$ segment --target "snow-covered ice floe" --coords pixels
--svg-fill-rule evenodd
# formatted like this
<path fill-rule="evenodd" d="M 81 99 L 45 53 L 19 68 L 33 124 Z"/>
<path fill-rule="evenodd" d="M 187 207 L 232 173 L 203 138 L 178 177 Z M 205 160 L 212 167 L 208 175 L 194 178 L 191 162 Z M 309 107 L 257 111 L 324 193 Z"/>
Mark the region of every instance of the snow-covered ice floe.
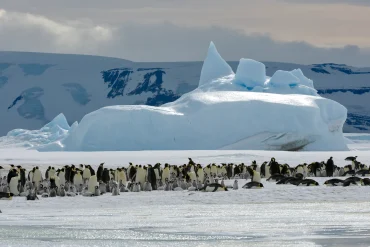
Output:
<path fill-rule="evenodd" d="M 56 142 L 52 141 L 48 144 L 36 148 L 40 151 L 93 151 L 146 150 L 210 150 L 219 149 L 284 150 L 291 151 L 300 150 L 304 151 L 321 150 L 348 150 L 342 131 L 343 125 L 347 117 L 347 109 L 339 103 L 319 96 L 313 86 L 313 81 L 305 77 L 300 69 L 289 71 L 278 70 L 271 78 L 266 76 L 266 69 L 264 64 L 250 59 L 241 59 L 236 74 L 220 55 L 212 42 L 202 69 L 198 88 L 184 95 L 177 100 L 159 107 L 131 105 L 122 105 L 105 107 L 86 115 L 78 125 Z"/>

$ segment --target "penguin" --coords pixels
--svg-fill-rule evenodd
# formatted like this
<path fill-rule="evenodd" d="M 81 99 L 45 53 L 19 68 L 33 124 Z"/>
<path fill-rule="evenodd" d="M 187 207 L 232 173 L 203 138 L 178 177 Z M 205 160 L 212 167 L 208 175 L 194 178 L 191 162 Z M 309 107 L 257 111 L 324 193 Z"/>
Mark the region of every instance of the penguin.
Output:
<path fill-rule="evenodd" d="M 260 172 L 259 172 L 255 170 L 253 170 L 252 178 L 252 182 L 254 182 L 261 183 L 261 179 Z"/>
<path fill-rule="evenodd" d="M 147 171 L 140 165 L 139 165 L 136 171 L 136 173 L 135 182 L 140 184 L 141 187 L 144 187 L 144 184 L 146 180 L 146 175 Z M 167 170 L 169 171 L 169 167 Z M 168 175 L 169 177 L 169 174 Z"/>
<path fill-rule="evenodd" d="M 86 181 L 92 176 L 91 171 L 89 167 L 89 165 L 87 165 L 83 171 L 82 176 L 83 180 Z"/>
<path fill-rule="evenodd" d="M 56 194 L 56 188 L 51 188 L 50 190 L 49 197 L 56 197 L 57 192 Z"/>
<path fill-rule="evenodd" d="M 66 180 L 65 177 L 65 168 L 62 168 L 59 172 L 59 174 L 57 175 L 59 179 L 61 185 L 65 185 Z"/>
<path fill-rule="evenodd" d="M 362 182 L 361 185 L 366 186 L 370 186 L 370 179 L 368 178 L 364 178 L 363 180 L 362 178 Z"/>
<path fill-rule="evenodd" d="M 126 173 L 124 168 L 122 167 L 123 168 L 118 168 L 117 171 L 118 171 L 117 174 L 117 180 L 122 182 L 122 183 L 126 185 L 127 181 L 127 178 Z"/>
<path fill-rule="evenodd" d="M 162 172 L 162 182 L 164 183 L 167 178 L 169 181 L 170 177 L 170 171 L 168 165 L 169 164 L 165 164 L 165 166 Z"/>
<path fill-rule="evenodd" d="M 255 182 L 251 181 L 253 182 L 249 182 L 245 184 L 242 188 L 247 189 L 259 189 L 264 188 L 263 184 L 259 182 Z"/>
<path fill-rule="evenodd" d="M 101 194 L 99 187 L 100 186 L 95 186 L 94 191 L 94 196 L 100 196 Z"/>
<path fill-rule="evenodd" d="M 291 184 L 293 181 L 293 183 L 297 181 L 298 179 L 299 181 L 303 179 L 301 179 L 294 177 L 286 177 L 282 179 L 281 179 L 276 183 L 277 185 L 284 184 L 289 184 L 287 183 Z"/>
<path fill-rule="evenodd" d="M 37 200 L 35 199 L 39 200 L 39 198 L 38 198 L 36 193 L 35 190 L 29 190 L 29 192 L 26 198 L 26 200 Z"/>
<path fill-rule="evenodd" d="M 33 179 L 32 182 L 34 182 L 37 189 L 38 188 L 39 188 L 40 185 L 42 180 L 42 175 L 40 169 L 39 171 L 39 167 L 36 167 L 33 175 Z"/>
<path fill-rule="evenodd" d="M 235 180 L 233 186 L 233 190 L 238 190 L 238 180 Z M 223 181 L 223 180 L 222 179 L 222 181 Z"/>
<path fill-rule="evenodd" d="M 216 164 L 212 164 L 211 169 L 211 173 L 217 176 L 217 168 Z"/>
<path fill-rule="evenodd" d="M 363 169 L 365 170 L 360 170 L 356 172 L 355 171 L 355 175 L 360 175 L 364 177 L 365 176 L 369 176 L 370 174 L 370 170 L 366 169 L 368 170 Z"/>
<path fill-rule="evenodd" d="M 89 179 L 88 184 L 88 191 L 91 193 L 95 193 L 96 187 L 97 186 L 99 186 L 97 179 L 97 176 L 96 175 L 92 175 Z"/>
<path fill-rule="evenodd" d="M 88 165 L 88 168 L 90 171 L 91 176 L 96 175 L 94 169 L 90 166 L 92 165 Z"/>
<path fill-rule="evenodd" d="M 45 179 L 49 179 L 49 171 L 51 168 L 51 166 L 49 166 L 45 172 Z"/>
<path fill-rule="evenodd" d="M 319 183 L 316 181 L 312 179 L 303 179 L 305 180 L 300 180 L 297 185 L 298 186 L 302 185 L 305 186 L 319 186 Z"/>
<path fill-rule="evenodd" d="M 56 171 L 54 167 L 51 167 L 51 168 L 48 173 L 48 177 L 50 178 L 55 176 Z"/>
<path fill-rule="evenodd" d="M 112 187 L 112 196 L 116 196 L 121 194 L 119 194 L 118 185 L 116 181 L 115 180 Z"/>
<path fill-rule="evenodd" d="M 212 192 L 223 191 L 227 191 L 229 190 L 225 187 L 224 187 L 217 183 L 212 183 L 214 184 L 208 184 L 204 186 L 201 190 L 205 192 Z"/>
<path fill-rule="evenodd" d="M 65 197 L 66 195 L 65 189 L 64 185 L 61 185 L 61 186 L 58 193 L 60 197 Z"/>
<path fill-rule="evenodd" d="M 73 181 L 74 185 L 78 187 L 78 189 L 80 185 L 84 184 L 83 180 L 82 173 L 79 169 L 77 172 L 76 170 L 76 173 L 73 178 Z"/>
<path fill-rule="evenodd" d="M 360 184 L 362 180 L 361 178 L 357 177 L 347 177 L 349 178 L 345 179 L 345 183 L 347 181 L 353 181 L 357 183 L 358 184 Z"/>
<path fill-rule="evenodd" d="M 340 179 L 330 179 L 326 181 L 325 180 L 324 185 L 329 186 L 341 186 L 343 185 L 345 181 Z"/>
<path fill-rule="evenodd" d="M 99 182 L 99 189 L 101 194 L 103 194 L 107 193 L 107 184 L 106 184 L 103 182 Z"/>
<path fill-rule="evenodd" d="M 280 167 L 278 163 L 276 162 L 275 158 L 271 158 L 270 163 L 269 161 L 270 170 L 270 174 L 274 175 L 278 174 L 282 174 L 280 172 Z"/>
<path fill-rule="evenodd" d="M 284 178 L 285 178 L 285 176 L 278 174 L 274 175 L 273 175 L 268 178 L 267 181 L 273 181 L 277 182 Z"/>
<path fill-rule="evenodd" d="M 333 177 L 334 167 L 335 169 L 334 164 L 333 157 L 331 157 L 327 160 L 326 165 L 326 176 L 331 177 Z"/>
<path fill-rule="evenodd" d="M 9 186 L 10 193 L 11 193 L 16 196 L 18 196 L 20 193 L 18 187 L 19 181 L 19 177 L 17 176 L 13 177 L 12 177 L 10 181 Z"/>
<path fill-rule="evenodd" d="M 110 180 L 110 176 L 109 171 L 107 168 L 104 168 L 102 174 L 101 180 L 98 179 L 98 181 L 102 181 L 103 183 L 108 184 Z"/>
<path fill-rule="evenodd" d="M 342 184 L 343 187 L 354 186 L 358 186 L 357 182 L 353 180 L 346 180 L 348 181 L 344 181 L 343 186 Z"/>
<path fill-rule="evenodd" d="M 103 177 L 104 165 L 104 163 L 101 163 L 98 168 L 97 172 L 96 176 L 97 174 L 97 179 L 99 182 L 102 181 Z M 109 182 L 109 179 L 108 180 Z"/>

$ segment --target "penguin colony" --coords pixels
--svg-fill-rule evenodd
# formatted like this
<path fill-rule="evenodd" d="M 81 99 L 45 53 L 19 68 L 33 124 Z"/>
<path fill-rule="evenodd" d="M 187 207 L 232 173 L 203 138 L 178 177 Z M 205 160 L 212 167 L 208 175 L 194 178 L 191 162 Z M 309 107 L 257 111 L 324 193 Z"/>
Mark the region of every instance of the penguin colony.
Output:
<path fill-rule="evenodd" d="M 38 196 L 45 197 L 74 197 L 78 195 L 87 196 L 99 196 L 106 193 L 116 196 L 126 192 L 134 192 L 158 190 L 171 191 L 197 191 L 212 192 L 234 190 L 239 190 L 238 179 L 244 179 L 248 181 L 240 188 L 247 189 L 259 189 L 264 187 L 260 180 L 265 177 L 267 181 L 279 184 L 289 184 L 299 186 L 319 186 L 318 182 L 312 179 L 306 179 L 306 177 L 348 177 L 344 179 L 328 179 L 323 185 L 332 186 L 370 185 L 370 178 L 360 178 L 370 175 L 370 168 L 358 161 L 357 156 L 345 158 L 352 163 L 344 167 L 337 167 L 331 157 L 325 162 L 316 162 L 309 164 L 300 164 L 295 167 L 291 167 L 287 164 L 279 164 L 274 158 L 259 165 L 254 160 L 250 166 L 244 164 L 224 163 L 220 165 L 210 164 L 204 167 L 195 163 L 190 157 L 187 164 L 181 166 L 165 164 L 163 168 L 160 163 L 145 166 L 129 164 L 128 168 L 122 167 L 115 169 L 105 168 L 102 162 L 96 171 L 89 165 L 67 165 L 59 169 L 49 166 L 43 175 L 38 166 L 29 171 L 19 166 L 11 165 L 7 176 L 0 176 L 0 199 L 11 199 L 13 195 L 25 197 L 29 200 L 37 200 Z M 224 179 L 235 179 L 233 186 L 225 186 Z M 4 168 L 0 165 L 0 171 Z"/>

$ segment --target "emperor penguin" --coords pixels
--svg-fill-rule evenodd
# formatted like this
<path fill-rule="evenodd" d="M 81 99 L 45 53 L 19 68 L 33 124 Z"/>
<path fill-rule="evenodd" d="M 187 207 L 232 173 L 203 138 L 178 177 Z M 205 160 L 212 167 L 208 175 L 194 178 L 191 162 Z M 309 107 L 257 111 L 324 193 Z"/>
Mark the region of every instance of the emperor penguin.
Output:
<path fill-rule="evenodd" d="M 211 173 L 217 176 L 217 168 L 216 164 L 212 164 L 211 169 Z"/>
<path fill-rule="evenodd" d="M 202 170 L 204 170 L 204 174 L 208 177 L 210 177 L 211 173 L 211 167 L 212 166 L 208 165 Z"/>
<path fill-rule="evenodd" d="M 75 175 L 73 179 L 73 182 L 76 187 L 79 188 L 81 184 L 84 184 L 82 174 L 83 173 L 79 170 L 77 170 Z"/>
<path fill-rule="evenodd" d="M 49 177 L 54 177 L 56 172 L 55 168 L 53 167 L 52 166 L 48 173 L 49 179 L 51 178 Z"/>
<path fill-rule="evenodd" d="M 65 168 L 62 168 L 59 173 L 58 175 L 59 181 L 61 185 L 65 185 L 66 180 L 65 177 Z"/>
<path fill-rule="evenodd" d="M 169 180 L 170 178 L 170 171 L 168 165 L 169 164 L 165 164 L 165 166 L 162 172 L 162 182 L 164 183 L 166 179 Z"/>
<path fill-rule="evenodd" d="M 10 183 L 9 182 L 9 187 L 10 193 L 11 193 L 16 196 L 20 195 L 19 194 L 18 186 L 19 180 L 19 178 L 17 177 L 12 177 Z"/>
<path fill-rule="evenodd" d="M 202 188 L 202 191 L 209 192 L 225 191 L 228 191 L 227 188 L 222 186 L 218 183 L 214 183 L 212 184 L 208 184 Z"/>
<path fill-rule="evenodd" d="M 96 193 L 95 192 L 97 186 L 99 189 L 99 185 L 97 179 L 97 177 L 98 176 L 94 175 L 89 178 L 88 187 L 88 191 L 92 193 Z"/>
<path fill-rule="evenodd" d="M 49 179 L 49 171 L 51 168 L 51 166 L 49 166 L 45 172 L 45 179 Z"/>
<path fill-rule="evenodd" d="M 261 182 L 261 178 L 260 173 L 254 170 L 253 169 L 253 174 L 251 174 L 252 176 L 252 182 L 262 183 Z"/>
<path fill-rule="evenodd" d="M 326 181 L 325 180 L 324 185 L 331 186 L 341 186 L 343 185 L 345 181 L 340 179 L 330 179 Z"/>
<path fill-rule="evenodd" d="M 125 186 L 127 182 L 127 178 L 126 173 L 124 169 L 125 168 L 118 168 L 117 171 L 118 171 L 117 173 L 117 177 L 118 181 L 121 181 Z"/>
<path fill-rule="evenodd" d="M 104 165 L 104 163 L 101 163 L 98 168 L 97 172 L 96 176 L 97 174 L 97 179 L 98 181 L 102 181 L 103 177 Z M 108 180 L 109 182 L 109 179 Z"/>
<path fill-rule="evenodd" d="M 233 190 L 238 190 L 238 180 L 235 180 L 233 186 Z M 222 181 L 223 181 L 223 180 L 222 179 Z"/>
<path fill-rule="evenodd" d="M 115 181 L 113 182 L 112 191 L 112 196 L 116 196 L 121 194 L 119 194 L 118 185 L 116 181 Z"/>
<path fill-rule="evenodd" d="M 254 181 L 247 183 L 241 188 L 248 189 L 260 189 L 264 187 L 262 183 L 258 182 L 252 182 Z"/>
<path fill-rule="evenodd" d="M 139 167 L 137 169 L 135 180 L 135 182 L 140 184 L 141 187 L 143 187 L 146 180 L 146 171 L 140 164 Z"/>
<path fill-rule="evenodd" d="M 91 176 L 91 172 L 88 166 L 90 165 L 86 166 L 85 165 L 85 169 L 83 171 L 82 177 L 84 181 L 88 180 Z"/>
<path fill-rule="evenodd" d="M 39 171 L 39 167 L 36 167 L 36 168 L 33 175 L 33 181 L 31 182 L 34 182 L 37 189 L 38 187 L 39 189 L 40 184 L 42 180 L 42 175 L 40 169 Z"/>
<path fill-rule="evenodd" d="M 202 167 L 198 167 L 197 176 L 199 177 L 197 178 L 198 182 L 203 183 L 204 181 L 204 169 L 203 171 Z"/>

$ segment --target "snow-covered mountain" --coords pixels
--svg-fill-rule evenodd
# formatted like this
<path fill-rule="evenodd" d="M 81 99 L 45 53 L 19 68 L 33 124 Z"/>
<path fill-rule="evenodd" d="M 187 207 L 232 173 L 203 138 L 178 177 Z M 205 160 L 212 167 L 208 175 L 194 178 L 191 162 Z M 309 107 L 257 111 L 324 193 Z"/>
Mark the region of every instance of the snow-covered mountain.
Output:
<path fill-rule="evenodd" d="M 16 52 L 0 52 L 0 135 L 6 135 L 9 131 L 17 128 L 28 129 L 39 129 L 60 113 L 64 113 L 70 125 L 75 121 L 80 121 L 83 116 L 104 106 L 130 104 L 144 104 L 156 106 L 178 99 L 181 95 L 195 89 L 198 85 L 203 62 L 141 63 L 121 59 L 95 56 L 55 54 Z M 370 108 L 369 104 L 370 82 L 370 68 L 357 68 L 336 64 L 328 64 L 304 65 L 269 62 L 265 62 L 267 75 L 271 76 L 277 70 L 291 70 L 300 68 L 307 77 L 313 80 L 315 87 L 321 96 L 337 101 L 348 108 L 348 117 L 344 128 L 345 132 L 370 132 Z M 229 62 L 232 69 L 236 71 L 239 62 Z"/>

